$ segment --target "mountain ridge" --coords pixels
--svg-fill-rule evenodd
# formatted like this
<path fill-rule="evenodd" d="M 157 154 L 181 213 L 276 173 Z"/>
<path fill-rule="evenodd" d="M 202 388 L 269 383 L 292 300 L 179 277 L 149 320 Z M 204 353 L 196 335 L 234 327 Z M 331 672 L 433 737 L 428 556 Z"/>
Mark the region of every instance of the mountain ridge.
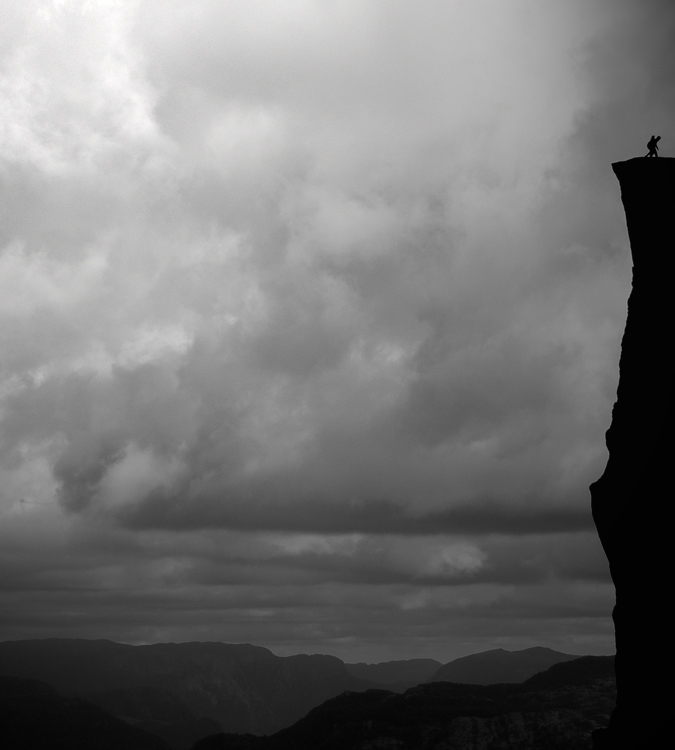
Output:
<path fill-rule="evenodd" d="M 511 750 L 590 750 L 592 732 L 606 723 L 615 701 L 614 657 L 606 656 L 588 656 L 555 665 L 521 684 L 472 685 L 443 682 L 421 684 L 401 694 L 375 689 L 360 693 L 348 692 L 327 701 L 291 727 L 267 737 L 225 734 L 209 737 L 195 743 L 192 750 L 362 750 L 393 747 L 402 750 L 483 750 L 501 747 Z"/>
<path fill-rule="evenodd" d="M 217 722 L 224 731 L 263 734 L 274 732 L 297 721 L 316 705 L 347 690 L 362 690 L 373 686 L 349 674 L 341 660 L 329 655 L 297 655 L 279 658 L 266 648 L 247 644 L 229 644 L 214 642 L 196 642 L 134 646 L 104 640 L 64 639 L 37 639 L 26 641 L 0 641 L 0 674 L 39 680 L 54 686 L 58 691 L 111 707 L 111 692 L 143 689 L 145 698 L 139 693 L 136 701 L 127 701 L 127 707 L 133 707 L 135 714 L 126 718 L 141 722 L 152 720 L 152 704 L 161 704 L 160 693 L 167 690 L 181 706 L 176 712 L 190 718 L 187 725 L 205 718 Z"/>
<path fill-rule="evenodd" d="M 62 639 L 36 639 L 0 642 L 0 674 L 43 681 L 62 693 L 93 704 L 131 725 L 160 737 L 175 750 L 186 750 L 198 739 L 221 731 L 227 734 L 272 735 L 304 718 L 312 709 L 347 691 L 355 693 L 377 688 L 400 694 L 429 678 L 428 673 L 437 665 L 436 675 L 456 663 L 470 663 L 473 657 L 485 672 L 481 659 L 505 656 L 517 660 L 519 655 L 533 653 L 553 654 L 558 661 L 574 657 L 540 647 L 513 652 L 497 649 L 454 660 L 445 665 L 430 659 L 396 660 L 374 664 L 345 664 L 335 656 L 302 654 L 280 657 L 262 646 L 210 642 L 164 643 L 136 646 L 106 640 Z M 384 685 L 360 678 L 357 674 L 369 674 L 391 680 Z M 518 673 L 516 681 L 528 678 Z"/>
<path fill-rule="evenodd" d="M 424 681 L 443 665 L 435 659 L 420 659 L 394 660 L 376 663 L 345 663 L 345 667 L 350 674 L 361 679 L 368 680 L 377 685 L 399 692 Z"/>
<path fill-rule="evenodd" d="M 477 684 L 484 685 L 500 683 L 519 683 L 559 662 L 576 659 L 580 656 L 568 654 L 544 647 L 533 647 L 525 649 L 510 651 L 501 648 L 484 651 L 458 658 L 441 666 L 426 682 L 446 681 L 467 684 Z"/>

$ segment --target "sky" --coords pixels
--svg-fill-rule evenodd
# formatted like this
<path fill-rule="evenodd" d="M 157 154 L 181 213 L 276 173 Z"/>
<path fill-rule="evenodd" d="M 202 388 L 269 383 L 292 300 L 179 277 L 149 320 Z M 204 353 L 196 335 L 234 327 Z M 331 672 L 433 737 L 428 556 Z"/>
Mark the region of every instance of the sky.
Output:
<path fill-rule="evenodd" d="M 327 653 L 354 662 L 431 656 L 443 662 L 477 651 L 542 645 L 575 654 L 613 654 L 613 587 L 591 517 L 588 485 L 602 474 L 632 269 L 614 162 L 643 155 L 650 135 L 662 134 L 661 154 L 671 154 L 675 108 L 675 4 L 663 0 L 98 0 L 3 0 L 0 14 L 0 640 L 55 637 L 104 638 L 132 644 L 190 640 L 256 643 L 278 654 Z"/>

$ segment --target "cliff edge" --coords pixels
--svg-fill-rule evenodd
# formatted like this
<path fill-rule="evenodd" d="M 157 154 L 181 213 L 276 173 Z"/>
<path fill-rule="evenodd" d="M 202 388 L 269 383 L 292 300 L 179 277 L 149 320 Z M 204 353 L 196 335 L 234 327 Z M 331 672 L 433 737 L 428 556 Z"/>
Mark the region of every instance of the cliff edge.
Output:
<path fill-rule="evenodd" d="M 670 605 L 672 542 L 669 508 L 672 497 L 671 476 L 673 456 L 673 370 L 671 365 L 673 304 L 673 254 L 675 242 L 675 158 L 638 158 L 612 164 L 620 185 L 633 262 L 633 277 L 626 325 L 622 341 L 617 396 L 606 438 L 609 456 L 604 473 L 590 488 L 593 518 L 608 561 L 616 592 L 616 605 L 613 611 L 616 645 L 617 704 L 607 729 L 594 733 L 594 749 L 657 747 L 668 738 L 669 715 L 672 704 L 672 658 Z"/>

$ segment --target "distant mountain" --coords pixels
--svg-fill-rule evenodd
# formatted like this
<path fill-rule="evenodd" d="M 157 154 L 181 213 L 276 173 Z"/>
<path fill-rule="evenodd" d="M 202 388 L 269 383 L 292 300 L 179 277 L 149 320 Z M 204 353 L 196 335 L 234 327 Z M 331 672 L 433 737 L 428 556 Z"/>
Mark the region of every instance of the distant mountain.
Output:
<path fill-rule="evenodd" d="M 43 680 L 62 692 L 74 694 L 94 702 L 129 722 L 168 738 L 174 748 L 187 747 L 196 737 L 215 732 L 214 721 L 226 732 L 272 733 L 292 724 L 317 705 L 347 690 L 363 690 L 371 686 L 348 673 L 340 659 L 325 655 L 278 657 L 265 648 L 247 644 L 191 643 L 132 646 L 101 640 L 48 639 L 0 643 L 0 674 Z"/>
<path fill-rule="evenodd" d="M 427 681 L 432 682 L 446 681 L 467 684 L 486 685 L 502 683 L 519 683 L 559 662 L 579 659 L 578 655 L 567 654 L 542 647 L 534 647 L 517 651 L 507 651 L 503 649 L 496 649 L 478 653 L 456 659 L 440 667 Z"/>
<path fill-rule="evenodd" d="M 372 664 L 364 663 L 345 663 L 346 670 L 353 676 L 397 692 L 402 692 L 411 687 L 426 681 L 443 665 L 434 659 L 411 659 L 407 660 L 390 661 Z"/>
<path fill-rule="evenodd" d="M 384 690 L 370 690 L 360 693 L 345 693 L 322 704 L 294 725 L 269 737 L 223 734 L 199 740 L 192 750 L 359 750 L 381 748 L 432 750 L 443 748 L 455 750 L 483 750 L 487 748 L 507 748 L 511 750 L 591 750 L 591 731 L 605 726 L 615 703 L 616 692 L 613 657 L 581 657 L 564 665 L 560 664 L 524 683 L 484 685 L 466 685 L 443 682 L 422 684 L 400 695 Z"/>
<path fill-rule="evenodd" d="M 265 648 L 245 644 L 191 643 L 132 646 L 106 641 L 48 639 L 0 643 L 0 675 L 50 683 L 21 698 L 23 708 L 17 712 L 3 704 L 4 716 L 22 717 L 18 724 L 35 732 L 54 725 L 57 736 L 70 736 L 75 724 L 110 726 L 111 738 L 126 730 L 139 732 L 117 746 L 126 750 L 145 749 L 149 732 L 156 736 L 156 750 L 185 750 L 205 736 L 227 737 L 228 748 L 264 747 L 254 743 L 256 735 L 268 734 L 276 740 L 264 748 L 279 750 L 289 736 L 295 744 L 295 731 L 308 732 L 316 725 L 317 737 L 333 736 L 324 724 L 335 716 L 335 744 L 324 747 L 339 747 L 352 736 L 337 725 L 357 723 L 356 736 L 364 730 L 357 722 L 373 708 L 374 714 L 367 719 L 379 732 L 387 721 L 402 731 L 408 721 L 412 727 L 436 726 L 441 717 L 478 717 L 489 724 L 471 725 L 474 736 L 498 732 L 491 722 L 495 716 L 537 710 L 577 712 L 548 718 L 579 733 L 590 722 L 600 700 L 612 687 L 587 687 L 587 683 L 600 680 L 608 668 L 602 657 L 576 657 L 540 647 L 512 653 L 500 649 L 462 658 L 443 666 L 431 659 L 344 665 L 339 659 L 325 655 L 278 657 Z M 429 682 L 392 699 L 394 692 L 425 679 Z M 0 724 L 0 746 L 4 749 L 2 732 L 13 724 L 8 718 Z M 91 740 L 90 747 L 102 750 L 115 747 Z M 499 718 L 500 733 L 517 731 L 503 728 L 511 719 Z M 375 684 L 386 684 L 391 690 L 371 690 Z M 441 723 L 437 731 L 448 733 L 450 725 Z M 24 741 L 21 749 L 41 746 Z M 67 727 L 54 724 L 60 714 Z M 543 737 L 545 729 L 527 729 Z M 553 664 L 547 673 L 532 675 Z M 79 750 L 79 745 L 71 743 L 68 750 Z M 360 690 L 364 698 L 353 697 Z"/>
<path fill-rule="evenodd" d="M 169 746 L 158 737 L 131 726 L 98 707 L 82 700 L 61 695 L 52 687 L 42 682 L 12 677 L 0 676 L 0 746 L 6 750 L 169 750 Z"/>

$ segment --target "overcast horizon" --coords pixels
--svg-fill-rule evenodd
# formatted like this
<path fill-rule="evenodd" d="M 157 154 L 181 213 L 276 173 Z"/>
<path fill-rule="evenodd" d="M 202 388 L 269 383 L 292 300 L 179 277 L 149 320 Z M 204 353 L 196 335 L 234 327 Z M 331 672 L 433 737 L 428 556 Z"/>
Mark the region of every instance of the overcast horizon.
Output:
<path fill-rule="evenodd" d="M 4 0 L 0 30 L 0 638 L 104 638 L 131 644 L 198 640 L 261 644 L 279 655 L 326 652 L 349 662 L 429 657 L 445 662 L 476 651 L 544 646 L 577 654 L 614 654 L 613 587 L 590 513 L 589 486 L 603 471 L 632 266 L 614 162 L 645 155 L 650 135 L 661 135 L 661 155 L 672 155 L 675 102 L 675 4 L 661 0 L 276 0 Z"/>

